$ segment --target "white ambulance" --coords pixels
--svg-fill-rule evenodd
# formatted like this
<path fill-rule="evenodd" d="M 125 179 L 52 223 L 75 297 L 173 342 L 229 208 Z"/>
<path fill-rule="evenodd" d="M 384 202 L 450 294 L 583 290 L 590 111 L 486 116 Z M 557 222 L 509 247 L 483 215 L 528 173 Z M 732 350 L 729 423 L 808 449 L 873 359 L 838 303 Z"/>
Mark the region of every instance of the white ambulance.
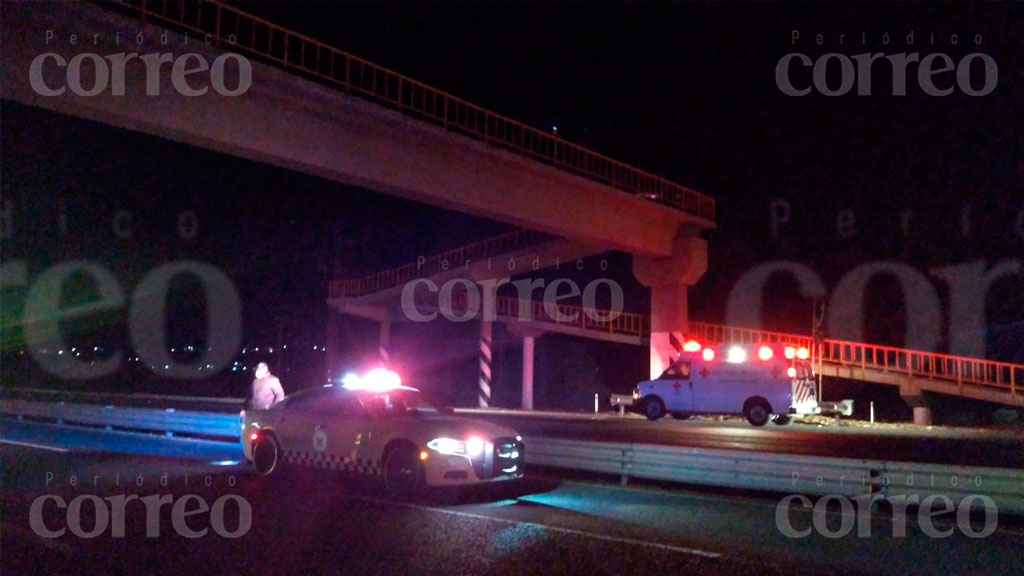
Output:
<path fill-rule="evenodd" d="M 694 414 L 742 414 L 753 426 L 763 426 L 770 420 L 780 425 L 788 423 L 792 414 L 852 413 L 852 401 L 846 400 L 839 403 L 819 403 L 816 392 L 816 384 L 807 349 L 778 344 L 702 346 L 699 342 L 689 340 L 684 346 L 677 359 L 656 379 L 638 383 L 633 393 L 633 405 L 650 420 L 656 420 L 669 413 L 680 420 Z"/>

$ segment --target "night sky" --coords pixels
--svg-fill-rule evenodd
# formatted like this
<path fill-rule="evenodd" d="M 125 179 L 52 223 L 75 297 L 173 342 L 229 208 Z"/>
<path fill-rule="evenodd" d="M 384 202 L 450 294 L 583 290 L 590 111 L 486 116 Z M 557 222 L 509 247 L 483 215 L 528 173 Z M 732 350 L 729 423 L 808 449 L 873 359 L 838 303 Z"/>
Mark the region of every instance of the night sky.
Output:
<path fill-rule="evenodd" d="M 830 289 L 856 267 L 883 260 L 907 265 L 930 279 L 948 316 L 949 292 L 929 269 L 978 262 L 1021 261 L 1024 247 L 1024 155 L 1021 128 L 1024 124 L 1024 7 L 1019 5 L 645 4 L 239 3 L 247 10 L 496 111 L 558 135 L 715 197 L 719 228 L 705 234 L 710 246 L 709 272 L 691 292 L 692 318 L 724 322 L 727 296 L 741 275 L 760 264 L 785 260 L 807 264 Z M 199 258 L 222 268 L 236 281 L 244 299 L 246 342 L 272 342 L 281 316 L 289 319 L 291 337 L 314 343 L 322 332 L 325 282 L 332 271 L 366 274 L 508 230 L 507 226 L 372 193 L 162 140 L 3 102 L 2 142 L 4 210 L 13 215 L 3 242 L 3 260 L 26 259 L 32 277 L 56 262 L 82 258 L 105 262 L 129 291 L 151 268 L 172 259 Z M 907 96 L 892 96 L 891 69 L 881 61 L 874 66 L 872 95 L 786 97 L 775 83 L 776 62 L 791 51 L 817 59 L 825 53 L 945 53 L 956 63 L 970 52 L 983 52 L 999 65 L 998 85 L 989 95 L 972 97 L 957 89 L 945 98 L 923 94 L 913 73 L 907 76 Z M 1024 363 L 1024 300 L 1020 274 L 996 282 L 987 298 L 989 356 Z M 866 297 L 867 336 L 876 343 L 901 344 L 904 316 L 894 284 L 883 277 L 873 281 Z M 764 317 L 766 329 L 807 332 L 811 309 L 787 279 L 772 281 Z M 633 299 L 626 308 L 643 310 L 648 298 L 631 277 L 629 256 L 613 254 L 611 276 L 624 284 Z M 111 234 L 111 219 L 120 209 L 132 212 L 134 237 L 126 242 Z M 176 234 L 177 216 L 190 209 L 199 217 L 198 237 L 185 241 Z M 772 235 L 772 206 L 782 199 L 790 204 L 790 221 Z M 837 221 L 849 209 L 855 217 L 846 237 L 837 230 Z M 7 295 L 4 316 L 17 314 L 17 298 Z M 794 73 L 794 82 L 810 84 L 810 72 Z M 116 317 L 101 332 L 120 333 Z M 18 341 L 8 330 L 5 353 Z M 908 228 L 901 219 L 905 211 L 915 212 Z M 180 313 L 189 314 L 188 298 L 182 298 Z"/>

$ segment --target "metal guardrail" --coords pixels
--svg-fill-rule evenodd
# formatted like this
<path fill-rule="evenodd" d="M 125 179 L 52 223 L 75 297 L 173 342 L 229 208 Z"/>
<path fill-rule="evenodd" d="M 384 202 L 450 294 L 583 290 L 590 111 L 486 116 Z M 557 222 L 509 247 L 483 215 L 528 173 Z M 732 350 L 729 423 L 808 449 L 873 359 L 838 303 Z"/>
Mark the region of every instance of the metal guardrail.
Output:
<path fill-rule="evenodd" d="M 1000 513 L 1024 513 L 1024 470 L 996 468 L 950 466 L 922 463 L 894 462 L 644 444 L 599 442 L 527 437 L 526 464 L 591 472 L 620 475 L 624 483 L 630 478 L 638 478 L 763 491 L 818 495 L 841 495 L 849 497 L 876 495 L 881 499 L 916 497 L 920 500 L 933 495 L 944 495 L 957 504 L 969 496 L 983 495 L 993 499 Z M 8 399 L 0 402 L 0 412 L 17 417 L 52 421 L 62 425 L 79 425 L 168 434 L 186 434 L 203 437 L 240 437 L 240 421 L 238 415 L 79 404 L 45 403 Z"/>
<path fill-rule="evenodd" d="M 144 18 L 153 18 L 201 35 L 209 34 L 216 45 L 252 55 L 268 63 L 330 85 L 400 112 L 521 155 L 646 198 L 712 222 L 716 219 L 714 199 L 680 185 L 564 140 L 556 136 L 470 103 L 448 93 L 328 45 L 309 36 L 297 33 L 217 0 L 114 0 L 118 5 L 130 9 Z"/>
<path fill-rule="evenodd" d="M 205 412 L 181 411 L 172 408 L 156 409 L 90 404 L 47 403 L 13 399 L 5 399 L 0 402 L 0 412 L 20 419 L 29 418 L 54 422 L 60 425 L 76 425 L 100 427 L 110 430 L 114 429 L 164 434 L 168 436 L 181 435 L 215 438 L 229 438 L 240 439 L 241 430 L 239 414 L 218 414 Z"/>
<path fill-rule="evenodd" d="M 826 339 L 817 344 L 808 336 L 765 331 L 698 322 L 690 322 L 690 335 L 702 342 L 749 344 L 768 343 L 786 343 L 809 348 L 815 360 L 836 365 L 903 375 L 909 378 L 924 378 L 943 381 L 961 388 L 965 385 L 980 387 L 1009 394 L 1016 398 L 1024 389 L 1024 366 L 1003 362 L 840 340 Z"/>
<path fill-rule="evenodd" d="M 930 496 L 946 496 L 956 505 L 969 496 L 982 495 L 993 499 L 1000 513 L 1024 514 L 1024 470 L 998 468 L 944 466 L 934 464 L 834 458 L 825 457 L 641 444 L 597 442 L 529 437 L 525 439 L 527 464 L 617 475 L 626 483 L 629 478 L 635 478 L 764 491 L 812 495 L 873 496 L 881 501 L 908 498 L 910 503 L 920 502 Z"/>
<path fill-rule="evenodd" d="M 362 278 L 354 279 L 342 279 L 331 281 L 329 288 L 329 297 L 333 299 L 363 296 L 389 289 L 418 278 L 427 277 L 450 270 L 456 270 L 466 265 L 467 262 L 485 260 L 486 258 L 537 245 L 541 242 L 553 239 L 553 236 L 527 229 L 521 229 L 457 248 L 425 258 L 422 262 L 411 263 Z"/>

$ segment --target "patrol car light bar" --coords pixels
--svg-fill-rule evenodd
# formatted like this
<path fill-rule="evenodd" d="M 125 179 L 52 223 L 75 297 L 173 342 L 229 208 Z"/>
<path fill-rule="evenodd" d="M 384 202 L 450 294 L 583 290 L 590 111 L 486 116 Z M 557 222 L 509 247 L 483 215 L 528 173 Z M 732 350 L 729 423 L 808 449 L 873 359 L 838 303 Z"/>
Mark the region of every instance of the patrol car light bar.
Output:
<path fill-rule="evenodd" d="M 400 376 L 396 372 L 382 368 L 376 368 L 361 377 L 353 373 L 349 373 L 344 376 L 341 381 L 344 388 L 351 390 L 367 390 L 377 392 L 392 390 L 401 387 L 402 381 Z"/>

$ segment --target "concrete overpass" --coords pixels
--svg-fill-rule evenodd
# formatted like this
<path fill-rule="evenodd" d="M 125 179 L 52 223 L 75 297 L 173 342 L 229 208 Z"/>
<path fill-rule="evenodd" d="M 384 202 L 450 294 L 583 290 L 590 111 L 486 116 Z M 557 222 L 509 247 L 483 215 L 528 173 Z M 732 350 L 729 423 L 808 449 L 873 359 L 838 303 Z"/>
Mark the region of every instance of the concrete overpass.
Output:
<path fill-rule="evenodd" d="M 5 99 L 225 153 L 372 190 L 488 218 L 562 238 L 585 251 L 621 250 L 635 255 L 635 276 L 652 290 L 651 373 L 660 373 L 671 354 L 670 333 L 688 328 L 687 290 L 706 270 L 707 248 L 699 233 L 714 226 L 715 201 L 699 193 L 482 108 L 454 96 L 217 1 L 195 3 L 42 3 L 0 4 L 5 37 L 0 88 Z M 215 65 L 225 54 L 237 56 Z"/>

